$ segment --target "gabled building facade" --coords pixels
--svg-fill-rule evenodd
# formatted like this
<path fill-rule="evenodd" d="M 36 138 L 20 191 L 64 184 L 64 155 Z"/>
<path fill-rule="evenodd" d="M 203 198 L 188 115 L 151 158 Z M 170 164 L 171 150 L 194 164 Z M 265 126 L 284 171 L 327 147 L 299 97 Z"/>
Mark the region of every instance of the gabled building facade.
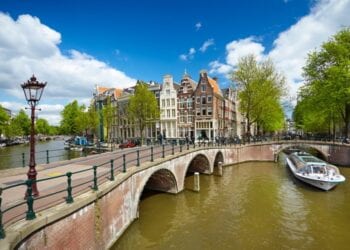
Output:
<path fill-rule="evenodd" d="M 160 131 L 163 137 L 168 139 L 173 138 L 178 138 L 177 121 L 177 92 L 174 86 L 173 77 L 170 75 L 165 75 L 163 78 L 163 83 L 162 88 L 160 92 L 159 98 L 160 110 Z"/>
<path fill-rule="evenodd" d="M 181 139 L 187 136 L 190 140 L 190 138 L 195 138 L 195 132 L 194 119 L 195 115 L 194 102 L 193 95 L 197 85 L 195 81 L 191 79 L 189 75 L 185 73 L 182 78 L 179 89 L 178 88 L 177 95 L 178 101 L 177 106 L 178 120 L 177 125 L 178 123 L 178 135 Z"/>
<path fill-rule="evenodd" d="M 213 79 L 208 76 L 206 71 L 200 71 L 200 78 L 198 84 L 194 93 L 195 123 L 195 139 L 205 139 L 213 141 L 218 137 L 223 136 L 223 130 L 224 126 L 223 117 L 223 111 L 224 99 L 216 79 Z"/>

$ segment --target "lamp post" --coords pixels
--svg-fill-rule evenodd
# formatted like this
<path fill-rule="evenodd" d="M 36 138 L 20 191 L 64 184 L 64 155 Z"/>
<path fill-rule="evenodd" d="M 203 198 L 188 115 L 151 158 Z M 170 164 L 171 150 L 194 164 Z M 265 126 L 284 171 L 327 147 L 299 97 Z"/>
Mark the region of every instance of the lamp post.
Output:
<path fill-rule="evenodd" d="M 36 165 L 35 160 L 35 128 L 34 124 L 35 116 L 35 112 L 36 106 L 40 100 L 44 89 L 47 83 L 41 83 L 35 78 L 34 74 L 27 82 L 21 84 L 27 101 L 30 106 L 31 110 L 31 120 L 30 143 L 30 154 L 29 169 L 27 175 L 28 179 L 32 180 L 32 188 L 33 196 L 38 196 L 39 194 L 37 187 L 36 180 L 37 172 L 35 168 Z"/>

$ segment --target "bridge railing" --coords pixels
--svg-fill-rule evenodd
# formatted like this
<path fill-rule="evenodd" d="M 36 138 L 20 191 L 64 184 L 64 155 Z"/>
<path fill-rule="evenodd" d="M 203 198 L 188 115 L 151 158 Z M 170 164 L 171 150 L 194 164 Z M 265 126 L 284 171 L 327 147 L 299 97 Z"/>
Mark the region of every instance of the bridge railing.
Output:
<path fill-rule="evenodd" d="M 21 219 L 32 220 L 36 218 L 36 213 L 40 212 L 48 208 L 65 202 L 68 204 L 74 202 L 74 197 L 91 189 L 97 191 L 100 185 L 108 181 L 114 181 L 116 175 L 127 171 L 127 168 L 131 166 L 140 166 L 141 162 L 152 161 L 158 158 L 165 157 L 165 155 L 174 154 L 191 148 L 183 145 L 160 145 L 148 147 L 140 148 L 135 151 L 120 155 L 102 163 L 77 171 L 71 171 L 51 177 L 32 180 L 21 181 L 4 187 L 0 187 L 0 239 L 6 237 L 5 227 Z M 32 186 L 36 181 L 39 191 L 41 186 L 46 185 L 46 189 L 40 193 L 40 196 L 34 197 L 32 191 Z M 3 200 L 4 197 L 11 197 L 11 194 L 23 194 L 24 199 L 11 200 L 9 201 Z"/>
<path fill-rule="evenodd" d="M 44 210 L 48 208 L 64 202 L 68 204 L 74 202 L 74 197 L 91 189 L 97 191 L 100 185 L 109 181 L 114 181 L 117 174 L 125 173 L 130 166 L 140 167 L 141 163 L 149 161 L 151 162 L 158 158 L 164 158 L 169 155 L 174 155 L 178 153 L 198 148 L 219 147 L 230 147 L 238 144 L 228 143 L 203 142 L 199 143 L 180 145 L 161 145 L 146 147 L 140 147 L 135 151 L 129 152 L 119 155 L 97 165 L 76 171 L 71 171 L 51 177 L 34 180 L 21 181 L 4 187 L 0 187 L 0 239 L 5 238 L 6 234 L 5 227 L 21 219 L 32 220 L 36 218 L 36 213 Z M 46 189 L 44 189 L 38 197 L 34 197 L 32 193 L 32 187 L 35 181 L 39 189 L 46 185 Z M 11 197 L 12 194 L 23 194 L 21 199 L 4 201 L 3 197 Z M 256 142 L 251 144 L 261 143 L 263 142 Z"/>

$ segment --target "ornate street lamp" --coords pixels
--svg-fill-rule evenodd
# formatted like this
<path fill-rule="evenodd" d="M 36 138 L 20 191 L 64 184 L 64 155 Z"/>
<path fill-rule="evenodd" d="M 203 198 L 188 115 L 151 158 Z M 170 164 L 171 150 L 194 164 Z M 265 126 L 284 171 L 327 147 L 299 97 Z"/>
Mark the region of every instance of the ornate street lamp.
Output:
<path fill-rule="evenodd" d="M 34 127 L 35 113 L 36 105 L 37 105 L 42 95 L 44 88 L 47 83 L 41 83 L 35 78 L 34 74 L 27 82 L 21 84 L 27 101 L 30 106 L 31 110 L 31 121 L 30 144 L 30 156 L 29 169 L 27 175 L 28 179 L 32 180 L 32 192 L 35 197 L 39 195 L 37 188 L 36 179 L 37 173 L 35 167 L 36 166 L 35 159 L 35 125 Z"/>

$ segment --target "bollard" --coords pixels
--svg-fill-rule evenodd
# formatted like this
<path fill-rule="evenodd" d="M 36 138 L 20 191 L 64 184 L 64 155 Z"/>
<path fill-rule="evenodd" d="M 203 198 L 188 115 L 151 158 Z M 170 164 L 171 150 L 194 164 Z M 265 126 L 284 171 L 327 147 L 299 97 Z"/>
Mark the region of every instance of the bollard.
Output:
<path fill-rule="evenodd" d="M 22 153 L 22 167 L 25 167 L 25 153 Z"/>
<path fill-rule="evenodd" d="M 222 168 L 223 163 L 222 162 L 218 162 L 218 174 L 219 176 L 223 176 L 223 166 Z"/>
<path fill-rule="evenodd" d="M 151 161 L 152 163 L 154 159 L 153 158 L 153 146 L 151 146 Z"/>
<path fill-rule="evenodd" d="M 200 190 L 200 177 L 199 172 L 195 172 L 194 175 L 194 191 L 199 192 Z"/>
<path fill-rule="evenodd" d="M 189 144 L 187 142 L 187 150 L 189 150 Z"/>
<path fill-rule="evenodd" d="M 4 239 L 6 236 L 6 234 L 3 226 L 2 219 L 3 216 L 1 208 L 2 204 L 2 188 L 0 188 L 0 239 Z"/>
<path fill-rule="evenodd" d="M 94 184 L 92 188 L 92 189 L 96 191 L 98 190 L 97 179 L 97 166 L 93 166 L 94 177 L 93 180 Z"/>
<path fill-rule="evenodd" d="M 139 148 L 137 151 L 137 165 L 135 166 L 140 166 L 140 161 L 139 152 Z"/>
<path fill-rule="evenodd" d="M 174 144 L 172 144 L 172 155 L 174 155 Z"/>
<path fill-rule="evenodd" d="M 33 209 L 33 205 L 34 199 L 32 195 L 32 186 L 33 180 L 29 179 L 26 182 L 27 187 L 27 191 L 26 195 L 27 205 L 28 209 L 26 213 L 26 220 L 32 220 L 36 218 L 36 217 L 35 213 Z"/>
<path fill-rule="evenodd" d="M 72 173 L 71 172 L 67 172 L 66 174 L 67 178 L 67 192 L 68 194 L 66 198 L 66 203 L 69 204 L 74 202 L 72 195 L 72 191 L 71 180 Z"/>
<path fill-rule="evenodd" d="M 165 158 L 165 146 L 163 143 L 162 148 L 162 158 Z"/>
<path fill-rule="evenodd" d="M 46 163 L 49 164 L 49 150 L 46 150 Z"/>
<path fill-rule="evenodd" d="M 123 156 L 123 173 L 126 173 L 126 157 L 124 153 Z"/>
<path fill-rule="evenodd" d="M 110 168 L 111 166 L 110 172 L 111 176 L 110 177 L 110 181 L 114 181 L 114 161 L 112 158 L 110 161 Z"/>

